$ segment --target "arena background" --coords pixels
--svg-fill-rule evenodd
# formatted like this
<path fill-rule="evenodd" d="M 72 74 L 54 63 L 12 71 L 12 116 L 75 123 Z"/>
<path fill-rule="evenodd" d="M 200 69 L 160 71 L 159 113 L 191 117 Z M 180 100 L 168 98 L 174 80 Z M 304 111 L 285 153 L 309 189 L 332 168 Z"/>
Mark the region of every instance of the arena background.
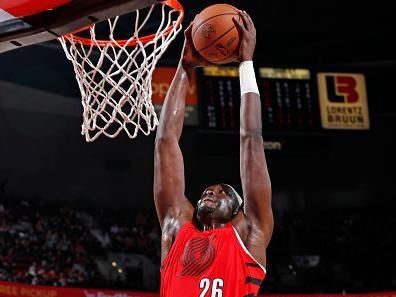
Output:
<path fill-rule="evenodd" d="M 315 73 L 321 72 L 362 74 L 365 78 L 370 122 L 369 130 L 323 130 L 319 125 L 309 129 L 264 131 L 264 139 L 270 142 L 266 153 L 273 186 L 273 206 L 275 218 L 275 230 L 268 252 L 268 276 L 262 285 L 261 292 L 271 294 L 389 292 L 396 289 L 395 252 L 395 164 L 396 106 L 395 83 L 396 73 L 395 22 L 390 4 L 379 2 L 365 4 L 359 1 L 257 1 L 226 1 L 251 13 L 258 30 L 255 67 L 302 68 L 311 70 L 315 101 L 318 97 Z M 148 137 L 141 135 L 132 141 L 123 135 L 114 140 L 103 138 L 88 144 L 81 135 L 81 102 L 72 67 L 57 42 L 53 41 L 0 54 L 0 282 L 0 296 L 12 296 L 9 282 L 87 288 L 156 292 L 158 288 L 158 230 L 152 195 L 154 135 Z M 192 102 L 193 114 L 186 122 L 181 144 L 185 159 L 187 196 L 195 203 L 205 185 L 221 181 L 233 184 L 240 190 L 238 134 L 231 129 L 209 129 L 203 121 L 202 86 L 197 82 L 197 102 Z M 159 67 L 176 67 L 183 39 L 181 33 L 160 61 Z M 181 1 L 186 9 L 185 25 L 203 8 L 215 1 Z M 60 248 L 68 264 L 56 265 L 47 259 L 56 259 Z M 52 238 L 54 242 L 44 248 L 37 243 L 37 238 Z M 166 79 L 158 78 L 157 92 L 166 86 Z M 81 271 L 72 276 L 61 275 L 63 269 Z M 100 239 L 107 233 L 110 240 L 102 246 Z M 45 230 L 36 229 L 39 220 Z M 57 235 L 51 237 L 51 227 Z M 66 244 L 59 246 L 62 238 Z"/>

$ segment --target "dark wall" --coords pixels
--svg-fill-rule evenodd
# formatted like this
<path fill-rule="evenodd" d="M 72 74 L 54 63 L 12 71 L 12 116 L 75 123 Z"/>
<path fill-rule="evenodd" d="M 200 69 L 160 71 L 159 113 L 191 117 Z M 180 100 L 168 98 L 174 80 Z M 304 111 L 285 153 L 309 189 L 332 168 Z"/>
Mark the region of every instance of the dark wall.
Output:
<path fill-rule="evenodd" d="M 89 145 L 80 134 L 81 110 L 78 91 L 71 66 L 55 43 L 46 46 L 36 46 L 0 55 L 0 184 L 4 183 L 4 197 L 40 198 L 82 202 L 88 205 L 102 205 L 108 207 L 135 207 L 152 208 L 153 150 L 154 136 L 146 137 L 140 134 L 137 139 L 129 140 L 125 135 L 113 140 L 103 138 Z M 289 134 L 271 135 L 264 131 L 265 140 L 279 140 L 285 145 L 282 151 L 267 151 L 268 166 L 272 177 L 275 204 L 281 208 L 295 208 L 352 206 L 360 204 L 394 204 L 395 191 L 393 186 L 395 162 L 395 131 L 396 101 L 394 87 L 396 67 L 393 63 L 369 64 L 335 67 L 339 70 L 361 72 L 366 74 L 371 123 L 372 129 L 366 132 L 328 132 L 317 135 L 305 134 Z M 187 195 L 194 200 L 206 185 L 222 181 L 236 185 L 240 191 L 238 134 L 214 134 L 189 126 L 184 132 L 181 143 L 185 159 Z M 319 67 L 330 69 L 326 64 Z"/>

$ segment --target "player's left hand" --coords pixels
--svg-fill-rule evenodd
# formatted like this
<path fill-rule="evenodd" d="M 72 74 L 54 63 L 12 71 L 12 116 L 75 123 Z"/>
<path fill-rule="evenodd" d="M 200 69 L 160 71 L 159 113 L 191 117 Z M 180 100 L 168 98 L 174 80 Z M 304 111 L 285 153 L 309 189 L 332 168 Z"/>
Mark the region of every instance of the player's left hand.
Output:
<path fill-rule="evenodd" d="M 253 57 L 256 44 L 256 29 L 252 20 L 248 13 L 245 11 L 240 10 L 239 13 L 241 20 L 237 20 L 234 16 L 233 21 L 239 32 L 240 36 L 240 43 L 239 50 L 237 53 L 237 62 L 249 61 L 253 60 Z"/>

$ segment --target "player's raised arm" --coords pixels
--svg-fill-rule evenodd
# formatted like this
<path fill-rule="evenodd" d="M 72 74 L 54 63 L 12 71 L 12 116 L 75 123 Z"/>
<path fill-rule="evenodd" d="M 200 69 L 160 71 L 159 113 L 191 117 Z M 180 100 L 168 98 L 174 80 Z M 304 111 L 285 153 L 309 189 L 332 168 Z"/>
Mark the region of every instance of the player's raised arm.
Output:
<path fill-rule="evenodd" d="M 184 166 L 183 157 L 178 143 L 182 132 L 185 110 L 185 98 L 190 85 L 191 77 L 195 67 L 206 65 L 193 48 L 191 37 L 191 25 L 185 30 L 185 41 L 182 55 L 175 75 L 166 96 L 160 117 L 160 121 L 156 136 L 154 162 L 154 196 L 157 213 L 161 227 L 164 227 L 164 223 L 167 219 L 180 222 L 191 219 L 193 214 L 193 208 L 191 204 L 185 197 L 185 187 Z"/>
<path fill-rule="evenodd" d="M 253 55 L 256 43 L 256 29 L 249 15 L 245 12 L 241 10 L 240 14 L 242 21 L 233 20 L 241 35 L 241 40 L 239 53 L 240 69 L 241 98 L 240 127 L 240 163 L 241 179 L 245 203 L 244 208 L 245 214 L 252 223 L 254 228 L 258 232 L 257 237 L 262 238 L 264 245 L 267 246 L 271 238 L 273 227 L 273 217 L 271 205 L 271 184 L 264 152 L 262 132 L 261 103 L 253 66 Z"/>

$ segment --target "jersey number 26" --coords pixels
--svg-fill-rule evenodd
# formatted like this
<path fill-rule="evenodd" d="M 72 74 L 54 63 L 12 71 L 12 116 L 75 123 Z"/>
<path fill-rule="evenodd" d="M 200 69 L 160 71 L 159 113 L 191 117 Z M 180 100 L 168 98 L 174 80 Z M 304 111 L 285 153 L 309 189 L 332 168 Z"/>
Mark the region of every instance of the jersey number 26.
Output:
<path fill-rule="evenodd" d="M 207 278 L 202 278 L 199 285 L 200 289 L 203 289 L 200 294 L 199 297 L 223 297 L 223 293 L 222 288 L 224 284 L 223 280 L 219 278 L 214 279 L 211 283 L 211 280 Z M 211 293 L 210 295 L 206 295 L 210 289 L 211 289 Z"/>

